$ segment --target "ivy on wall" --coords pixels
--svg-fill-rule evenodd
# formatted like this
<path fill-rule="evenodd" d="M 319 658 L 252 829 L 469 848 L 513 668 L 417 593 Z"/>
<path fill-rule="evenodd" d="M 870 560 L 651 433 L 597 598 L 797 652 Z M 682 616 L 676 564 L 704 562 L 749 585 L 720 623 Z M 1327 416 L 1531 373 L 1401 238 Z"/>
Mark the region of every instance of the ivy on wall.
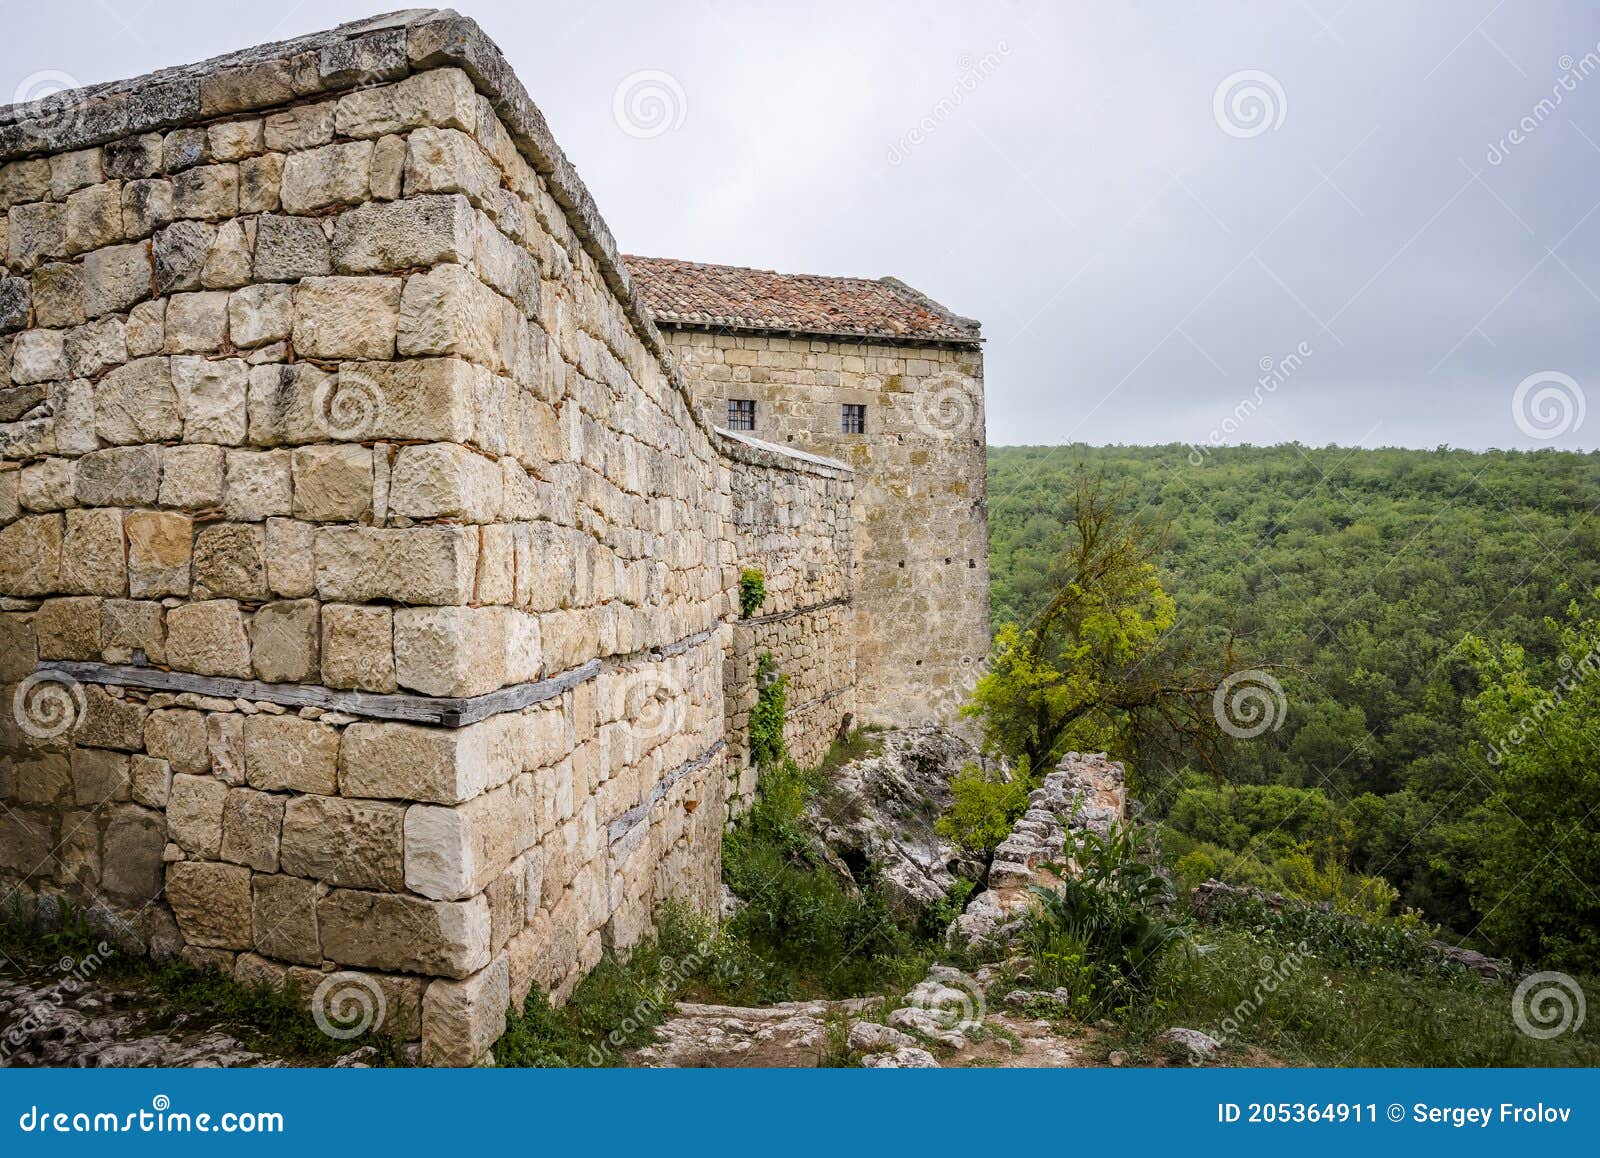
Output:
<path fill-rule="evenodd" d="M 759 769 L 774 767 L 787 756 L 784 735 L 787 695 L 788 675 L 777 672 L 770 653 L 762 653 L 758 660 L 756 675 L 758 694 L 757 702 L 751 712 L 749 731 L 751 762 Z"/>
<path fill-rule="evenodd" d="M 749 619 L 761 608 L 766 596 L 764 574 L 760 569 L 749 568 L 742 571 L 740 579 L 740 609 L 742 618 Z"/>

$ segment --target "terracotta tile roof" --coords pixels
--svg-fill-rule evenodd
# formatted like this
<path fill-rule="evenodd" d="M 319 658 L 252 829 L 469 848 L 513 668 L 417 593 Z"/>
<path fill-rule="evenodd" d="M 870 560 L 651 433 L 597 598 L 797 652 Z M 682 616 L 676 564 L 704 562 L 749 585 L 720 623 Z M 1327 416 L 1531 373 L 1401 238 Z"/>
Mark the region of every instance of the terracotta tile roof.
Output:
<path fill-rule="evenodd" d="M 623 257 L 634 287 L 658 325 L 721 328 L 783 333 L 856 336 L 900 341 L 971 344 L 980 341 L 979 322 L 956 315 L 899 280 L 778 274 L 774 271 L 627 255 Z"/>

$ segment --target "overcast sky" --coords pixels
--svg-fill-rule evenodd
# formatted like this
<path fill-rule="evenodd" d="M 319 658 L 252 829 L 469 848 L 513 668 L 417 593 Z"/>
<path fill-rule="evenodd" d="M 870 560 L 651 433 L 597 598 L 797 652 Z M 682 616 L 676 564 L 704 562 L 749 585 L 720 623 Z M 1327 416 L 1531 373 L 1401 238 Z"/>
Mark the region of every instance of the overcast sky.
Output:
<path fill-rule="evenodd" d="M 556 3 L 483 1 L 460 4 L 502 47 L 584 177 L 624 251 L 815 273 L 899 277 L 984 325 L 990 442 L 1256 442 L 1597 448 L 1600 440 L 1600 8 L 1580 3 L 1285 0 L 1257 3 L 840 3 Z M 129 76 L 374 14 L 382 0 L 257 0 L 247 5 L 129 0 L 4 3 L 0 95 Z M 1262 387 L 1262 365 L 1283 368 Z"/>

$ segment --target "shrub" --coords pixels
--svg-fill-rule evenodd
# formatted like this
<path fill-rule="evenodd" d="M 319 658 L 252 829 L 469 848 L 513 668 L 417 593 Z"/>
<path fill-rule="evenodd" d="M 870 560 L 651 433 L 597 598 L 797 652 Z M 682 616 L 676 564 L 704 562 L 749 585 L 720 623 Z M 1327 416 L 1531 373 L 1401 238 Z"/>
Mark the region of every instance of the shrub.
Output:
<path fill-rule="evenodd" d="M 1009 780 L 992 779 L 975 763 L 967 763 L 951 780 L 952 803 L 948 811 L 935 822 L 937 834 L 980 856 L 990 854 L 1009 833 L 1012 825 L 1026 810 L 1030 786 L 1024 773 Z"/>
<path fill-rule="evenodd" d="M 760 569 L 749 568 L 742 570 L 740 578 L 740 604 L 741 618 L 750 619 L 758 612 L 765 600 L 766 592 L 764 581 L 764 574 Z"/>
<path fill-rule="evenodd" d="M 784 759 L 786 752 L 784 733 L 787 699 L 788 675 L 777 671 L 769 653 L 764 653 L 758 659 L 757 670 L 758 700 L 751 712 L 749 727 L 749 738 L 751 761 L 759 770 L 775 766 Z"/>

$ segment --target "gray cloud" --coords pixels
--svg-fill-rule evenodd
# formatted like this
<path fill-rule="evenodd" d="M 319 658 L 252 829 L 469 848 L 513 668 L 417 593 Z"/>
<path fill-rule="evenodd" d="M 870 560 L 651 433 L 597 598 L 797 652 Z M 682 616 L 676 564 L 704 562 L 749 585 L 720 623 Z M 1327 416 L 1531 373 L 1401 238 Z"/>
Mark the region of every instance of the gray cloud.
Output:
<path fill-rule="evenodd" d="M 1512 419 L 1512 392 L 1529 375 L 1558 370 L 1600 404 L 1600 13 L 1583 5 L 1314 0 L 1226 5 L 958 3 L 791 5 L 738 3 L 538 5 L 486 2 L 461 6 L 501 44 L 590 186 L 625 250 L 807 272 L 898 276 L 986 326 L 991 442 L 1200 442 L 1258 390 L 1259 365 L 1307 345 L 1312 353 L 1231 432 L 1229 441 L 1592 448 L 1600 445 L 1600 412 L 1557 438 L 1533 438 Z M 371 4 L 258 3 L 219 24 L 212 4 L 106 2 L 16 6 L 0 51 L 0 98 L 40 71 L 59 71 L 89 84 L 369 15 Z M 667 74 L 673 108 L 665 131 L 629 132 L 616 118 L 618 85 L 636 74 Z M 1216 116 L 1218 84 L 1238 73 L 1266 73 L 1269 128 Z"/>

